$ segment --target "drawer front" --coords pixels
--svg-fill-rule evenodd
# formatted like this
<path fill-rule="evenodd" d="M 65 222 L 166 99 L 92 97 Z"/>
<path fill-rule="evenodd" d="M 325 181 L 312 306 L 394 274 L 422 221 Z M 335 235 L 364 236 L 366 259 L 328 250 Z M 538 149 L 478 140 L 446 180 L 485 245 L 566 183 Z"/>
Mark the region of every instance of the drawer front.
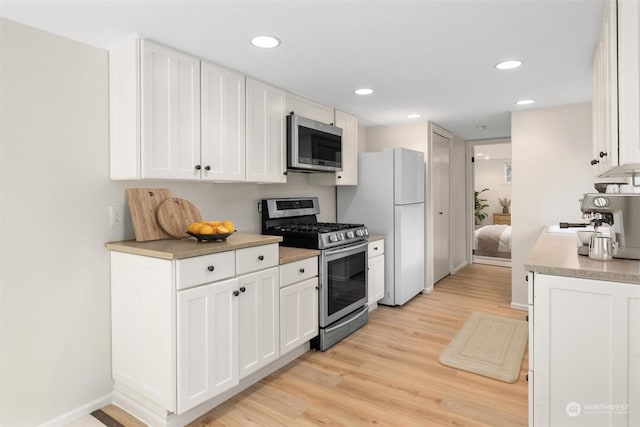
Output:
<path fill-rule="evenodd" d="M 228 251 L 220 253 L 189 258 L 178 260 L 176 262 L 176 275 L 177 279 L 176 284 L 178 290 L 186 289 L 192 287 L 228 278 L 235 276 L 235 251 Z"/>
<path fill-rule="evenodd" d="M 369 242 L 368 247 L 368 258 L 369 258 L 380 255 L 384 253 L 384 240 L 376 240 L 378 241 Z"/>
<path fill-rule="evenodd" d="M 280 266 L 280 289 L 295 283 L 303 281 L 318 275 L 318 257 L 312 257 L 302 260 L 286 264 Z"/>
<path fill-rule="evenodd" d="M 279 247 L 277 243 L 276 244 L 272 244 L 240 249 L 236 251 L 236 274 L 239 275 L 272 267 L 279 265 Z"/>

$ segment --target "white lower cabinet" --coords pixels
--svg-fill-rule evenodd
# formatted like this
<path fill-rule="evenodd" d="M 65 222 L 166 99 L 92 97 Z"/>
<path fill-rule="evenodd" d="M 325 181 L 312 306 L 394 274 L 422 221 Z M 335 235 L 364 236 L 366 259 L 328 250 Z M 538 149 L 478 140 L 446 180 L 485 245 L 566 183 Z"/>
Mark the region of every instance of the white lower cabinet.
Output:
<path fill-rule="evenodd" d="M 533 304 L 530 308 L 534 316 L 529 319 L 533 324 L 533 342 L 529 352 L 530 362 L 529 383 L 530 393 L 530 421 L 533 426 L 640 426 L 640 332 L 640 285 L 545 275 L 536 273 L 528 277 L 533 288 Z"/>
<path fill-rule="evenodd" d="M 178 392 L 177 412 L 182 413 L 238 384 L 239 378 L 238 359 L 239 320 L 238 312 L 239 296 L 234 296 L 234 292 L 238 292 L 239 284 L 237 279 L 231 279 L 178 292 L 177 330 Z"/>
<path fill-rule="evenodd" d="M 178 413 L 182 413 L 237 385 L 239 380 L 279 358 L 279 303 L 278 267 L 263 271 L 178 292 Z"/>
<path fill-rule="evenodd" d="M 318 335 L 318 261 L 317 256 L 281 266 L 280 291 L 280 350 L 281 356 L 285 354 Z"/>
<path fill-rule="evenodd" d="M 384 261 L 384 240 L 377 240 L 369 243 L 368 250 L 368 302 L 369 312 L 377 307 L 377 302 L 384 297 L 385 286 Z"/>
<path fill-rule="evenodd" d="M 241 379 L 274 361 L 280 357 L 279 341 L 279 288 L 279 272 L 278 267 L 238 277 L 239 303 L 239 371 Z"/>

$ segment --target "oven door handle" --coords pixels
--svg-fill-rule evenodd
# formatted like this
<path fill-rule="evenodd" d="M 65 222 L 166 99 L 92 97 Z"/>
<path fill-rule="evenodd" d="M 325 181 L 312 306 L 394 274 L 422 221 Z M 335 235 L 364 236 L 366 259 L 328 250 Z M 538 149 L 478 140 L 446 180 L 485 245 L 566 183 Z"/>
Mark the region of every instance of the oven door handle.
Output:
<path fill-rule="evenodd" d="M 368 305 L 365 303 L 362 308 L 357 309 L 353 312 L 351 316 L 345 316 L 349 318 L 342 322 L 338 324 L 333 324 L 329 327 L 325 328 L 325 333 L 329 333 L 342 327 L 350 323 L 354 320 L 362 316 L 366 312 L 368 312 Z"/>
<path fill-rule="evenodd" d="M 325 254 L 326 256 L 330 256 L 339 254 L 352 251 L 356 251 L 367 246 L 368 245 L 368 241 L 353 246 L 343 247 L 336 249 L 331 249 L 325 250 Z"/>

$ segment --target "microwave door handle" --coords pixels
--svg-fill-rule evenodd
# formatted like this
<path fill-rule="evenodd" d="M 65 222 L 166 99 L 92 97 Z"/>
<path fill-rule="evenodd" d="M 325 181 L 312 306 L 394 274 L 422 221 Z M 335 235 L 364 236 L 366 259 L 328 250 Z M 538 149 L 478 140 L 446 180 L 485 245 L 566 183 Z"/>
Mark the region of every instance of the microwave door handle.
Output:
<path fill-rule="evenodd" d="M 353 251 L 357 251 L 357 250 L 367 246 L 369 242 L 365 242 L 357 245 L 351 246 L 345 248 L 333 249 L 326 250 L 325 253 L 327 255 L 335 255 L 347 252 Z"/>

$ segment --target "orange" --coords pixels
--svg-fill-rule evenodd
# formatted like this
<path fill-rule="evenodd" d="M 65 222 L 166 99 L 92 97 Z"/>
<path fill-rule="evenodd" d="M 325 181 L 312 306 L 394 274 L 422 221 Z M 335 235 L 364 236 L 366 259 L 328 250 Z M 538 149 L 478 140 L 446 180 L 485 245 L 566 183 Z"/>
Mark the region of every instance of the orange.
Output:
<path fill-rule="evenodd" d="M 215 234 L 214 228 L 209 225 L 203 225 L 200 231 L 200 234 Z"/>
<path fill-rule="evenodd" d="M 233 232 L 235 231 L 235 227 L 233 222 L 229 220 L 225 220 L 222 224 L 224 227 L 224 228 L 228 229 L 228 232 Z"/>
<path fill-rule="evenodd" d="M 189 231 L 195 234 L 200 234 L 201 230 L 203 226 L 201 223 L 191 223 L 188 228 Z"/>
<path fill-rule="evenodd" d="M 230 230 L 223 226 L 218 226 L 217 229 L 217 233 L 223 234 L 224 233 L 229 233 L 230 231 Z"/>
<path fill-rule="evenodd" d="M 222 225 L 222 222 L 217 220 L 213 220 L 215 221 L 207 221 L 206 223 L 211 226 L 214 227 L 216 227 Z"/>

